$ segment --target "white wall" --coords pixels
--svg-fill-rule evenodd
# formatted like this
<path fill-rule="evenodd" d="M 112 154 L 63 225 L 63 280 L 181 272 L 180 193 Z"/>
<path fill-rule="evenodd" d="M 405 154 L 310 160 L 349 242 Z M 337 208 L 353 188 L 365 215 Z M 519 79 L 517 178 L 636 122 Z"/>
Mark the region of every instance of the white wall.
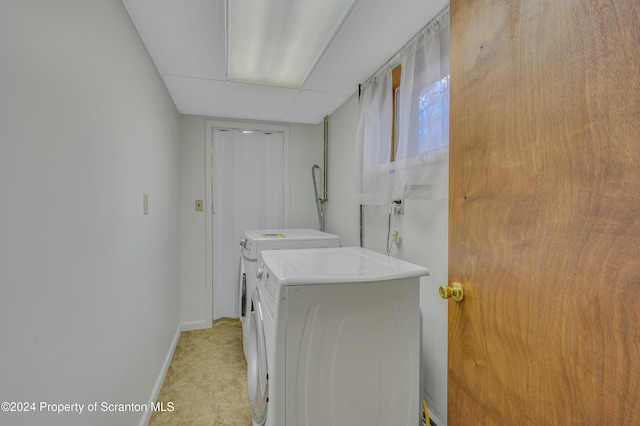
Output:
<path fill-rule="evenodd" d="M 397 227 L 399 231 L 400 245 L 392 248 L 391 255 L 429 268 L 431 275 L 421 280 L 421 306 L 423 318 L 423 353 L 422 358 L 423 378 L 423 394 L 434 420 L 440 426 L 446 425 L 447 411 L 447 301 L 441 300 L 438 294 L 438 287 L 448 282 L 448 200 L 427 201 L 405 200 L 405 214 L 398 217 Z M 360 210 L 355 201 L 353 186 L 355 140 L 358 118 L 358 96 L 356 93 L 329 118 L 329 201 L 327 209 L 327 232 L 338 234 L 344 245 L 359 245 Z M 389 206 L 365 206 L 363 217 L 364 247 L 386 254 L 386 240 Z"/>
<path fill-rule="evenodd" d="M 145 420 L 146 413 L 103 414 L 90 413 L 57 414 L 40 411 L 39 403 L 147 403 L 152 396 L 179 324 L 179 241 L 178 198 L 179 116 L 120 0 L 87 1 L 83 0 L 2 1 L 0 13 L 0 401 L 36 402 L 36 413 L 0 413 L 0 424 L 25 425 L 133 425 Z M 143 193 L 149 194 L 149 215 L 143 215 Z"/>
<path fill-rule="evenodd" d="M 184 329 L 192 329 L 210 326 L 207 322 L 207 303 L 211 285 L 207 277 L 207 255 L 205 250 L 206 244 L 206 221 L 210 219 L 210 206 L 205 206 L 205 212 L 195 212 L 194 205 L 196 199 L 206 199 L 206 169 L 208 160 L 206 156 L 206 124 L 216 117 L 190 116 L 185 114 L 180 120 L 181 157 L 180 164 L 180 184 L 181 286 L 181 319 Z M 290 203 L 289 215 L 289 228 L 319 228 L 315 207 L 311 171 L 313 164 L 323 165 L 323 124 L 314 125 L 243 120 L 232 120 L 225 118 L 219 120 L 229 122 L 250 123 L 258 126 L 262 124 L 287 126 L 289 130 L 289 160 L 290 180 L 284 184 L 289 185 Z M 236 250 L 240 256 L 239 241 L 229 241 L 229 250 Z"/>
<path fill-rule="evenodd" d="M 351 97 L 335 112 L 329 118 L 328 179 L 328 200 L 326 208 L 326 231 L 340 236 L 341 246 L 360 246 L 360 206 L 354 202 L 354 176 L 355 136 L 357 128 L 359 111 L 358 98 L 357 94 Z"/>
<path fill-rule="evenodd" d="M 206 322 L 207 303 L 206 274 L 206 257 L 205 212 L 196 212 L 194 204 L 196 199 L 205 199 L 205 169 L 207 161 L 205 157 L 205 121 L 202 117 L 183 115 L 180 119 L 180 224 L 181 316 L 181 322 L 188 328 L 201 328 L 209 326 Z"/>

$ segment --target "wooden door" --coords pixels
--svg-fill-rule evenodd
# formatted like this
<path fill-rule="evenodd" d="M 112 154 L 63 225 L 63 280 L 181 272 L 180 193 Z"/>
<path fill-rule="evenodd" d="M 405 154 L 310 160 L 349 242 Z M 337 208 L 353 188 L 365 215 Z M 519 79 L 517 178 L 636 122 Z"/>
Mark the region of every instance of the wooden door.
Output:
<path fill-rule="evenodd" d="M 628 0 L 451 0 L 451 78 L 449 279 L 465 284 L 465 299 L 459 303 L 449 301 L 449 343 L 448 426 L 507 425 L 640 425 L 640 1 Z"/>

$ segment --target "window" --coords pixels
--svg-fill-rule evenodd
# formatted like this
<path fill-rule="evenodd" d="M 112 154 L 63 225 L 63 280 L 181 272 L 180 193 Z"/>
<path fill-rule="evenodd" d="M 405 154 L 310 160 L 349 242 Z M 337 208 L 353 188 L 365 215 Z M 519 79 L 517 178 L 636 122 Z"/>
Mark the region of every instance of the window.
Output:
<path fill-rule="evenodd" d="M 434 199 L 446 198 L 448 173 L 449 81 L 449 11 L 448 6 L 429 23 L 391 60 L 361 86 L 360 111 L 356 140 L 356 197 L 362 205 L 384 205 L 397 198 Z"/>
<path fill-rule="evenodd" d="M 419 94 L 417 98 L 418 119 L 413 122 L 417 125 L 416 138 L 408 143 L 406 155 L 410 156 L 425 152 L 441 149 L 448 147 L 449 131 L 449 74 L 431 86 L 423 89 Z M 401 121 L 399 116 L 400 102 L 400 80 L 401 64 L 393 69 L 393 81 L 392 85 L 393 95 L 393 113 L 392 122 L 393 130 L 391 144 L 390 162 L 395 162 L 397 154 L 397 143 L 399 136 L 399 128 Z"/>
<path fill-rule="evenodd" d="M 449 134 L 449 76 L 447 75 L 431 86 L 423 90 L 419 96 L 418 117 L 418 129 L 417 152 L 423 152 L 437 150 L 448 146 Z"/>

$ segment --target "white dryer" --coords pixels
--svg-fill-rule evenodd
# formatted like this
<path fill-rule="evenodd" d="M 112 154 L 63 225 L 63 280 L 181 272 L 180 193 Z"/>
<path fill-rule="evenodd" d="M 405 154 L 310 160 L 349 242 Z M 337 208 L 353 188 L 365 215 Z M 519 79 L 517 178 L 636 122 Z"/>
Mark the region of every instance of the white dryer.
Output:
<path fill-rule="evenodd" d="M 254 426 L 355 426 L 384 425 L 417 426 L 420 421 L 419 411 L 420 319 L 419 294 L 420 277 L 430 274 L 426 268 L 361 248 L 359 247 L 298 250 L 263 251 L 258 266 L 258 283 L 252 297 L 256 306 L 250 320 L 256 325 L 251 331 L 248 361 L 248 391 L 252 409 Z"/>
<path fill-rule="evenodd" d="M 241 250 L 240 269 L 238 287 L 239 314 L 243 327 L 243 338 L 245 358 L 247 354 L 247 344 L 249 337 L 251 324 L 249 315 L 252 309 L 251 294 L 256 285 L 256 266 L 262 250 L 339 247 L 339 236 L 311 229 L 266 229 L 264 230 L 247 230 L 244 237 L 240 240 Z"/>

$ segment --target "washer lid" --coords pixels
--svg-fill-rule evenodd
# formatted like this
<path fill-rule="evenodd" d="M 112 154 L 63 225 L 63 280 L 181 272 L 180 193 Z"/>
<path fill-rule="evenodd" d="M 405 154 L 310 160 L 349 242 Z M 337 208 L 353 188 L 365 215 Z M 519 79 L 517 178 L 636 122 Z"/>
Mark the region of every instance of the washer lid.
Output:
<path fill-rule="evenodd" d="M 246 230 L 245 233 L 246 238 L 256 241 L 261 240 L 271 240 L 294 239 L 298 240 L 315 239 L 334 239 L 339 237 L 335 235 L 312 229 L 265 229 L 261 230 Z"/>
<path fill-rule="evenodd" d="M 245 231 L 247 242 L 242 249 L 243 256 L 250 261 L 257 261 L 261 251 L 271 249 L 291 249 L 305 247 L 335 247 L 339 246 L 339 237 L 335 235 L 311 229 L 263 229 L 261 230 L 249 230 Z"/>
<path fill-rule="evenodd" d="M 265 265 L 280 285 L 296 285 L 378 281 L 425 276 L 429 275 L 429 271 L 424 267 L 366 249 L 358 247 L 331 248 L 292 250 L 262 251 L 262 258 Z"/>

